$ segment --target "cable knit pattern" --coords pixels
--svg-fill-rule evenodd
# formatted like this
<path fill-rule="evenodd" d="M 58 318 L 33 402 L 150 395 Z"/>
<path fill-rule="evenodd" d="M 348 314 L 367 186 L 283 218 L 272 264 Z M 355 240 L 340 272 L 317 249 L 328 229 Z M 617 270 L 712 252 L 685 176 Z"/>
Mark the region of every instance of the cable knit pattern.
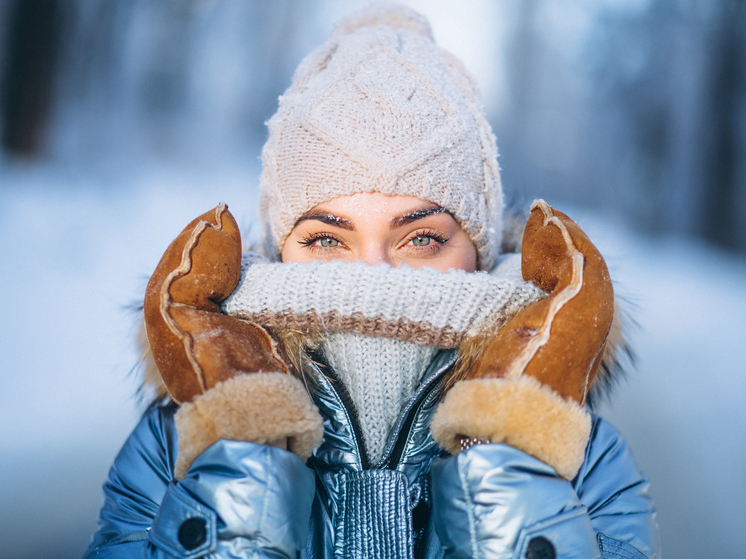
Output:
<path fill-rule="evenodd" d="M 508 258 L 490 274 L 483 272 L 469 273 L 459 270 L 444 272 L 429 268 L 392 267 L 385 264 L 372 266 L 361 262 L 323 261 L 300 263 L 270 263 L 256 253 L 245 253 L 242 265 L 241 278 L 236 289 L 221 305 L 223 312 L 249 320 L 264 327 L 344 331 L 392 338 L 445 348 L 457 347 L 465 337 L 473 336 L 487 326 L 496 331 L 525 306 L 547 295 L 533 284 L 525 282 L 520 275 L 520 254 Z"/>
<path fill-rule="evenodd" d="M 411 196 L 435 203 L 449 211 L 472 240 L 478 251 L 480 269 L 490 270 L 496 261 L 502 230 L 502 197 L 495 139 L 483 112 L 476 84 L 458 60 L 434 43 L 427 20 L 405 7 L 375 7 L 342 21 L 329 39 L 300 63 L 290 87 L 281 98 L 278 111 L 268 123 L 269 135 L 262 154 L 263 170 L 260 185 L 260 213 L 265 224 L 268 254 L 277 255 L 298 219 L 317 205 L 341 196 L 364 192 Z"/>
<path fill-rule="evenodd" d="M 424 372 L 439 349 L 434 346 L 425 346 L 396 339 L 342 332 L 325 332 L 321 349 L 329 364 L 347 388 L 357 412 L 370 461 L 374 464 L 381 459 L 387 438 L 407 399 L 412 395 Z"/>

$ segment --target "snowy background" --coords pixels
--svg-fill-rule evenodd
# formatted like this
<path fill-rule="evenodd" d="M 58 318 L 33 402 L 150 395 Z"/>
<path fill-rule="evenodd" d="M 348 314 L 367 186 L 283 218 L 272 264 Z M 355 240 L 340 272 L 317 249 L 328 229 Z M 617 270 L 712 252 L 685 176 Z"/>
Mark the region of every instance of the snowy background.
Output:
<path fill-rule="evenodd" d="M 301 57 L 325 38 L 334 22 L 362 2 L 76 1 L 28 0 L 56 17 L 55 67 L 47 101 L 37 105 L 37 126 L 14 136 L 7 107 L 14 91 L 2 88 L 4 145 L 0 155 L 0 293 L 4 293 L 0 328 L 0 557 L 14 559 L 79 557 L 87 545 L 101 501 L 100 488 L 114 456 L 143 410 L 136 398 L 137 316 L 128 308 L 141 299 L 146 281 L 167 245 L 189 220 L 225 200 L 249 237 L 257 235 L 255 204 L 263 126 Z M 620 292 L 630 299 L 638 326 L 630 330 L 638 365 L 601 410 L 628 438 L 640 465 L 652 481 L 665 557 L 746 557 L 741 540 L 746 529 L 746 279 L 746 220 L 737 219 L 746 209 L 746 103 L 744 71 L 730 84 L 728 67 L 718 75 L 715 58 L 746 69 L 744 39 L 730 28 L 745 29 L 743 10 L 732 13 L 716 1 L 707 10 L 688 2 L 637 0 L 631 2 L 459 1 L 409 2 L 430 17 L 438 42 L 462 58 L 478 79 L 499 142 L 506 197 L 520 206 L 540 195 L 575 218 L 604 252 Z M 19 2 L 0 0 L 0 81 L 9 79 Z"/>

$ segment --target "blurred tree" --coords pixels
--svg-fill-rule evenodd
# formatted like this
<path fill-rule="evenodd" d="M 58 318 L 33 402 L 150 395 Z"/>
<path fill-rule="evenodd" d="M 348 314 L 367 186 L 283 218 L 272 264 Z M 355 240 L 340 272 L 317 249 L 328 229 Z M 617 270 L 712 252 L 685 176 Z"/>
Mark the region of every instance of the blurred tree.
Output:
<path fill-rule="evenodd" d="M 2 89 L 0 110 L 3 125 L 2 136 L 2 147 L 12 153 L 30 156 L 39 154 L 48 119 L 53 90 L 55 70 L 60 36 L 60 12 L 57 0 L 15 0 L 8 10 L 8 28 L 4 48 L 6 52 L 5 68 L 2 77 Z"/>
<path fill-rule="evenodd" d="M 708 90 L 709 105 L 707 115 L 709 129 L 702 146 L 707 155 L 706 181 L 702 203 L 702 222 L 700 231 L 705 238 L 727 247 L 746 250 L 746 229 L 743 225 L 746 208 L 746 170 L 743 162 L 746 151 L 746 3 L 742 0 L 727 0 L 723 3 L 717 27 L 713 31 L 710 61 L 712 72 Z"/>
<path fill-rule="evenodd" d="M 530 194 L 621 214 L 646 232 L 682 234 L 701 237 L 731 249 L 746 250 L 746 128 L 746 0 L 718 0 L 707 4 L 685 0 L 654 0 L 631 2 L 578 2 L 570 6 L 554 0 L 524 0 L 517 9 L 510 58 L 510 113 L 499 117 L 500 144 L 506 189 Z"/>
<path fill-rule="evenodd" d="M 289 83 L 291 74 L 301 57 L 319 41 L 315 0 L 227 0 L 220 2 L 204 0 L 70 0 L 71 29 L 60 60 L 61 78 L 55 101 L 55 126 L 51 150 L 67 160 L 105 159 L 113 154 L 125 158 L 214 159 L 238 152 L 248 153 L 266 134 L 264 123 L 277 109 L 277 97 Z"/>

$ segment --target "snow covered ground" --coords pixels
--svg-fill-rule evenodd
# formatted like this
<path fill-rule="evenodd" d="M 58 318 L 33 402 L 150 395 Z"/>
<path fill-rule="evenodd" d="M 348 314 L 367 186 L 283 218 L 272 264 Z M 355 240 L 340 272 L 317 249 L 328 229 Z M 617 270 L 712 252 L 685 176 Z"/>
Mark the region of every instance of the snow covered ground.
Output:
<path fill-rule="evenodd" d="M 184 167 L 112 168 L 81 172 L 67 167 L 0 164 L 0 291 L 3 295 L 0 345 L 0 550 L 8 559 L 80 557 L 87 544 L 101 500 L 100 488 L 112 459 L 143 409 L 133 396 L 138 382 L 128 373 L 139 357 L 134 344 L 138 322 L 127 306 L 141 298 L 146 280 L 168 243 L 190 219 L 226 200 L 245 231 L 253 221 L 258 168 L 189 169 Z M 746 332 L 746 257 L 730 255 L 695 242 L 678 239 L 649 240 L 610 219 L 562 207 L 577 219 L 604 252 L 620 290 L 633 300 L 639 327 L 631 332 L 639 364 L 602 412 L 627 436 L 643 469 L 649 475 L 658 509 L 665 556 L 683 558 L 744 555 L 741 540 L 746 530 Z"/>

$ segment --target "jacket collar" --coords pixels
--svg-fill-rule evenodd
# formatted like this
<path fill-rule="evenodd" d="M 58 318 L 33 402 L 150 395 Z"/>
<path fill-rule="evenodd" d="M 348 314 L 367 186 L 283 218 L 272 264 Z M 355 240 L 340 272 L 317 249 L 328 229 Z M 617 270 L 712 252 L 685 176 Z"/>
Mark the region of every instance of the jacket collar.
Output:
<path fill-rule="evenodd" d="M 403 457 L 416 448 L 431 451 L 431 444 L 411 446 L 413 438 L 429 438 L 429 421 L 439 394 L 437 389 L 441 384 L 447 371 L 452 367 L 457 357 L 456 350 L 442 350 L 437 354 L 425 373 L 420 384 L 403 408 L 390 434 L 379 464 L 369 465 L 360 434 L 355 411 L 343 385 L 328 367 L 313 365 L 318 382 L 313 397 L 324 419 L 324 440 L 312 459 L 317 469 L 362 471 L 371 468 L 397 468 Z"/>

